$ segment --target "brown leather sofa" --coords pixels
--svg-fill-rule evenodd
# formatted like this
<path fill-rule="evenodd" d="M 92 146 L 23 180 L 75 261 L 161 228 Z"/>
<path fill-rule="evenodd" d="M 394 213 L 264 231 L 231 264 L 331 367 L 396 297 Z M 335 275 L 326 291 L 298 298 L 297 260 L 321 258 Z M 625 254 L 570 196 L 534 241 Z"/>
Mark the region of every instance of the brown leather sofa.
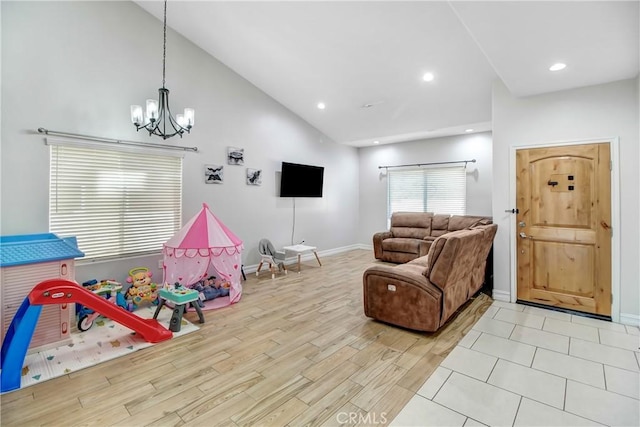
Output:
<path fill-rule="evenodd" d="M 396 263 L 405 263 L 427 254 L 432 243 L 436 238 L 450 232 L 471 228 L 480 225 L 486 225 L 492 223 L 491 218 L 478 216 L 448 215 L 430 213 L 400 212 L 392 213 L 390 231 L 375 233 L 373 237 L 374 258 L 384 261 Z"/>
<path fill-rule="evenodd" d="M 486 261 L 497 230 L 497 224 L 476 225 L 474 228 L 450 232 L 436 238 L 431 245 L 427 254 L 405 264 L 393 266 L 382 263 L 368 268 L 363 275 L 364 310 L 366 316 L 391 324 L 419 331 L 436 331 L 471 297 L 483 286 Z"/>

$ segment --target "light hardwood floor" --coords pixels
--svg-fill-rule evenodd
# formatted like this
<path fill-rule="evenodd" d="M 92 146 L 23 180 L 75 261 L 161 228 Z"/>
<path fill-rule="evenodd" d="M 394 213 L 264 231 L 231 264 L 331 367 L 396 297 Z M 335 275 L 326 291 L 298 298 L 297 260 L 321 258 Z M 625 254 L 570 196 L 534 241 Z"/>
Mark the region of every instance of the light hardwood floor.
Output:
<path fill-rule="evenodd" d="M 374 261 L 372 251 L 355 250 L 323 259 L 321 268 L 314 260 L 303 264 L 301 273 L 279 274 L 272 280 L 269 271 L 248 275 L 240 302 L 227 308 L 205 312 L 206 321 L 198 331 L 90 368 L 1 396 L 0 424 L 4 426 L 35 425 L 115 425 L 119 426 L 174 425 L 231 426 L 386 425 L 394 418 L 440 363 L 492 303 L 484 293 L 468 303 L 437 333 L 416 333 L 380 323 L 364 317 L 362 303 L 362 272 Z M 197 325 L 197 315 L 191 311 L 186 317 Z"/>

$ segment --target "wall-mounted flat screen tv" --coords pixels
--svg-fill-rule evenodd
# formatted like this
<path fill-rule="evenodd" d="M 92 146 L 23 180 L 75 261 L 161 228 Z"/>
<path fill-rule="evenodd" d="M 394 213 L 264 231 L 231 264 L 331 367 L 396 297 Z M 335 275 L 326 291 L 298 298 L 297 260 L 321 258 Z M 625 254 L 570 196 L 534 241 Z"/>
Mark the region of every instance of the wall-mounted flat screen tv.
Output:
<path fill-rule="evenodd" d="M 323 185 L 324 167 L 300 164 L 286 162 L 282 162 L 280 197 L 323 197 Z"/>

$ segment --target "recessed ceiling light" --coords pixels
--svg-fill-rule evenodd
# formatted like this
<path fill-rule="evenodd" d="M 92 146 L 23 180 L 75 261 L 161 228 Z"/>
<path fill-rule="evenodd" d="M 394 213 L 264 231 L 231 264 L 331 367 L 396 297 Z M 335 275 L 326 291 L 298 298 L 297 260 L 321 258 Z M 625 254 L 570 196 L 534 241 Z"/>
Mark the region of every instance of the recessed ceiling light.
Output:
<path fill-rule="evenodd" d="M 551 71 L 556 71 L 563 70 L 565 67 L 566 69 L 566 64 L 562 63 L 556 63 L 549 67 L 550 72 Z"/>
<path fill-rule="evenodd" d="M 377 140 L 373 141 L 373 144 L 379 144 L 379 142 L 380 141 Z"/>
<path fill-rule="evenodd" d="M 322 102 L 320 102 L 317 104 L 317 108 L 322 110 L 325 109 L 326 105 Z"/>
<path fill-rule="evenodd" d="M 428 72 L 423 75 L 423 80 L 427 82 L 433 81 L 435 77 L 433 73 L 429 72 Z"/>
<path fill-rule="evenodd" d="M 465 132 L 469 133 L 474 131 L 474 129 L 470 128 L 466 129 L 465 128 Z"/>

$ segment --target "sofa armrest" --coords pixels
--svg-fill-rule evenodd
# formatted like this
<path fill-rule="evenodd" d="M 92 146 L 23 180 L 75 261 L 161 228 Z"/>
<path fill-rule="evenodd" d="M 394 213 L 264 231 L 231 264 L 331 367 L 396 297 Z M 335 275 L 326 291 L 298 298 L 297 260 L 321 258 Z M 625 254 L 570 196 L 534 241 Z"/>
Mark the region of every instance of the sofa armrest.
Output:
<path fill-rule="evenodd" d="M 443 296 L 440 290 L 431 284 L 429 280 L 422 274 L 424 266 L 404 264 L 393 267 L 386 265 L 375 265 L 368 268 L 363 275 L 363 299 L 365 315 L 386 323 L 420 331 L 435 331 L 440 327 L 440 323 Z"/>
<path fill-rule="evenodd" d="M 393 237 L 393 234 L 389 231 L 385 231 L 383 232 L 378 232 L 373 235 L 373 239 L 374 255 L 376 259 L 382 259 L 382 240 Z"/>
<path fill-rule="evenodd" d="M 420 289 L 436 298 L 440 298 L 441 292 L 424 274 L 424 267 L 417 265 L 402 264 L 397 266 L 381 265 L 377 265 L 367 268 L 363 275 L 363 282 L 366 284 L 370 276 L 374 276 L 382 278 L 386 280 L 403 282 L 409 286 Z"/>

